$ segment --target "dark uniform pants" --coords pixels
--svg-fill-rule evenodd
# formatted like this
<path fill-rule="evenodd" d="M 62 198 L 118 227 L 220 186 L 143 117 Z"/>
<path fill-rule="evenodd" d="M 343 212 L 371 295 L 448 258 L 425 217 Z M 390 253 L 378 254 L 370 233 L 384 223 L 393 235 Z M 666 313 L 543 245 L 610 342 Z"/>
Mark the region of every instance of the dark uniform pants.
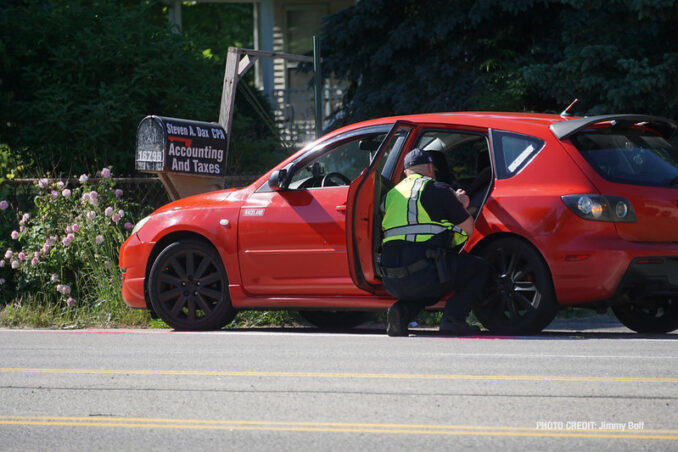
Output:
<path fill-rule="evenodd" d="M 435 262 L 431 259 L 429 266 L 406 276 L 398 278 L 383 277 L 383 284 L 388 293 L 397 298 L 401 304 L 405 305 L 408 312 L 408 318 L 413 319 L 423 308 L 434 304 L 454 290 L 454 295 L 447 300 L 443 311 L 444 316 L 459 321 L 464 321 L 475 304 L 481 301 L 484 295 L 490 272 L 489 264 L 482 258 L 467 254 L 458 254 L 451 252 L 445 255 L 449 277 L 447 281 L 441 283 Z M 382 256 L 382 266 L 387 267 L 402 267 L 421 259 L 425 259 L 425 248 L 420 245 L 404 244 L 392 246 L 385 246 Z"/>

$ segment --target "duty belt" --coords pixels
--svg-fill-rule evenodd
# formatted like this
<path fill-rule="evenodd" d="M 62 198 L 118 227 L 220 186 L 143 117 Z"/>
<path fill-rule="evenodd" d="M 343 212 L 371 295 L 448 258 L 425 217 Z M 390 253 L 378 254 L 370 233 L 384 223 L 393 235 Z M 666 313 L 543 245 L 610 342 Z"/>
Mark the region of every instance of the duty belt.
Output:
<path fill-rule="evenodd" d="M 384 275 L 389 278 L 398 279 L 406 277 L 416 272 L 424 269 L 431 266 L 432 262 L 428 259 L 422 259 L 406 266 L 389 268 L 387 267 L 382 267 L 382 271 Z"/>
<path fill-rule="evenodd" d="M 383 275 L 389 278 L 396 279 L 404 278 L 416 272 L 426 268 L 435 267 L 440 283 L 445 283 L 450 280 L 451 276 L 446 257 L 452 250 L 440 249 L 428 249 L 426 252 L 426 257 L 406 266 L 398 267 L 382 267 L 382 271 Z"/>

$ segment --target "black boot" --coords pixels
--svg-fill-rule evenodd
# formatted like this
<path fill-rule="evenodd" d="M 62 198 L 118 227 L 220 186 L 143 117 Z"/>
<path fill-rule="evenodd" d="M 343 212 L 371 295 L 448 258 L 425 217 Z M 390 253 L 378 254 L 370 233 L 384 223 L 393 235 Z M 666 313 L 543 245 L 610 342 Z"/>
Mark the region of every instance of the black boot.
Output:
<path fill-rule="evenodd" d="M 400 302 L 397 302 L 389 308 L 387 312 L 387 334 L 392 337 L 401 336 L 406 336 L 409 334 L 408 329 L 408 316 L 406 307 Z"/>

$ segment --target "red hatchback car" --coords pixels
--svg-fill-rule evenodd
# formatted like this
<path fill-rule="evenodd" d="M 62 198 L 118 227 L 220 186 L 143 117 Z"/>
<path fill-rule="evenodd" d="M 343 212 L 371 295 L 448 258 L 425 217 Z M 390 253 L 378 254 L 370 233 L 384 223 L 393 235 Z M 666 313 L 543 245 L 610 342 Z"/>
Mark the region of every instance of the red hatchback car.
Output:
<path fill-rule="evenodd" d="M 476 231 L 462 251 L 483 256 L 492 264 L 494 276 L 486 298 L 473 312 L 489 331 L 504 334 L 538 333 L 551 322 L 559 308 L 566 306 L 611 307 L 621 322 L 637 332 L 667 332 L 678 328 L 678 150 L 667 141 L 678 125 L 669 119 L 639 115 L 611 115 L 576 118 L 542 114 L 473 112 L 429 114 L 378 119 L 343 127 L 306 146 L 245 188 L 217 191 L 173 201 L 139 222 L 120 250 L 124 300 L 130 307 L 151 309 L 175 329 L 218 329 L 230 322 L 239 310 L 298 309 L 307 320 L 321 326 L 344 326 L 359 323 L 365 311 L 384 310 L 395 301 L 383 289 L 380 277 L 381 217 L 380 204 L 387 191 L 402 178 L 403 157 L 414 146 L 434 151 L 438 178 L 465 189 L 471 199 L 470 211 L 476 218 Z"/>

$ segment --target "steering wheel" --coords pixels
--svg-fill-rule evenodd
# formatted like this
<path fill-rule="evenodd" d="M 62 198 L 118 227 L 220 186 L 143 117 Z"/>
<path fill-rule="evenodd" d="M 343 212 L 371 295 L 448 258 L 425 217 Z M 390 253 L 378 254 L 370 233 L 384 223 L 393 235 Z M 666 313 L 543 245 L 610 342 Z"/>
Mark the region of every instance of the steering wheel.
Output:
<path fill-rule="evenodd" d="M 336 172 L 330 172 L 323 177 L 321 183 L 321 187 L 332 186 L 349 185 L 351 181 L 347 177 L 340 173 Z M 331 180 L 335 177 L 343 183 L 337 183 Z M 331 185 L 330 182 L 334 182 Z"/>

